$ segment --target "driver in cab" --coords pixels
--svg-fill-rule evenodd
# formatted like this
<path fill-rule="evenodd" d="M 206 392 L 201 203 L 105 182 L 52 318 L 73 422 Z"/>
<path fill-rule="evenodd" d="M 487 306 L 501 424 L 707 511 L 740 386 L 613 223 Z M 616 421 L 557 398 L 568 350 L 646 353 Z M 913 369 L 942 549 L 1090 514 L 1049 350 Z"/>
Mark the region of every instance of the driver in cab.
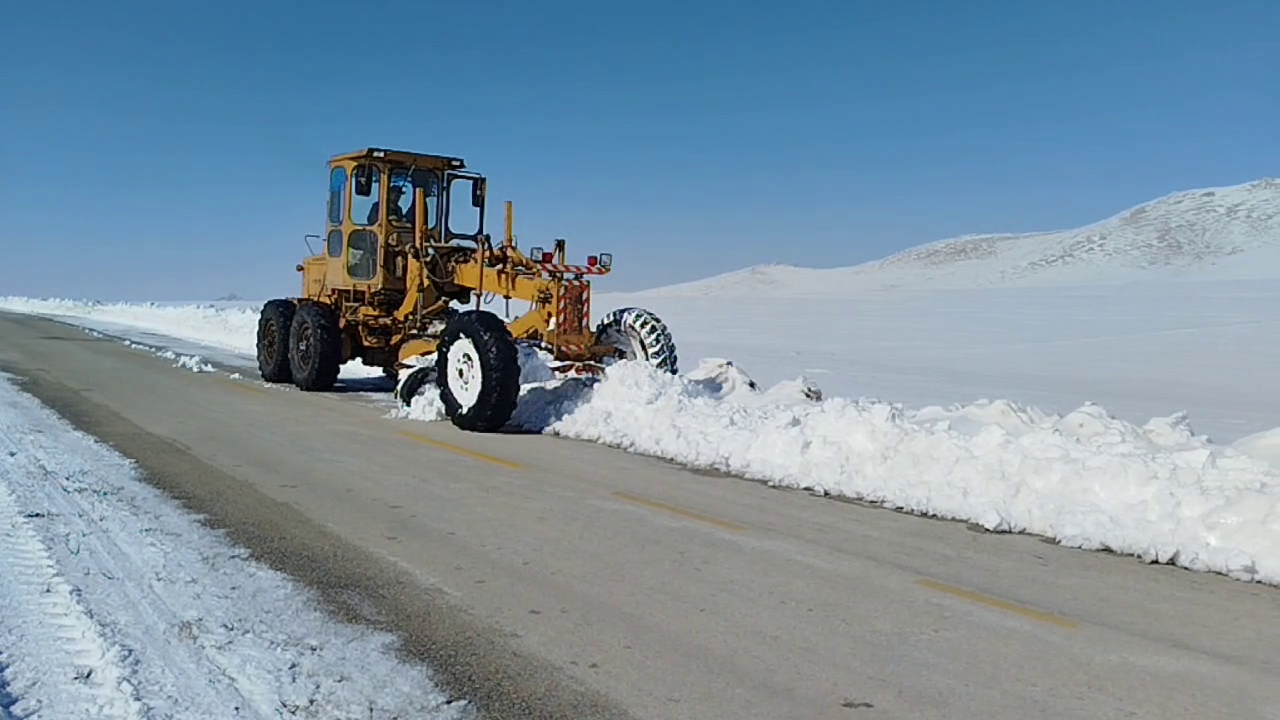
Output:
<path fill-rule="evenodd" d="M 412 215 L 399 206 L 404 193 L 404 187 L 400 185 L 391 185 L 388 189 L 388 202 L 387 219 L 392 224 L 404 226 L 412 226 Z M 375 224 L 379 218 L 381 202 L 376 200 L 370 207 L 366 222 L 369 226 Z"/>

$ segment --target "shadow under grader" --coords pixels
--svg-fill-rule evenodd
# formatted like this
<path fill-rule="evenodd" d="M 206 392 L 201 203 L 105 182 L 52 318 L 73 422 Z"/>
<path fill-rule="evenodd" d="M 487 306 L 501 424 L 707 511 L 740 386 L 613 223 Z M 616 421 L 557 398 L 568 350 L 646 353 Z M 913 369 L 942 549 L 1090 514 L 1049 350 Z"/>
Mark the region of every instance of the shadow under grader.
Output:
<path fill-rule="evenodd" d="M 327 391 L 336 394 L 363 393 L 394 393 L 396 386 L 395 380 L 383 377 L 370 377 L 366 378 L 340 378 L 333 388 Z"/>
<path fill-rule="evenodd" d="M 536 385 L 528 388 L 521 395 L 512 418 L 500 432 L 504 434 L 543 434 L 546 430 L 571 413 L 587 400 L 598 379 L 589 377 L 574 377 L 564 379 L 553 385 Z"/>

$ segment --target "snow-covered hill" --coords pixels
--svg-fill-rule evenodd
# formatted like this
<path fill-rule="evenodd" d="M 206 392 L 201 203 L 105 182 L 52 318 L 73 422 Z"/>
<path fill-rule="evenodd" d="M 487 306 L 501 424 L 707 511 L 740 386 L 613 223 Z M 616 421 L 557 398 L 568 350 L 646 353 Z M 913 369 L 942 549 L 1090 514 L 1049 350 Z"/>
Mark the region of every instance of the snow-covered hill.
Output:
<path fill-rule="evenodd" d="M 737 296 L 763 294 L 794 296 L 832 295 L 893 288 L 970 288 L 1000 286 L 1073 285 L 1159 280 L 1280 277 L 1280 180 L 1268 178 L 1240 185 L 1179 192 L 1133 208 L 1105 220 L 1078 229 L 1028 234 L 969 235 L 914 247 L 881 260 L 846 268 L 813 269 L 779 265 L 762 265 L 697 281 L 652 289 L 640 294 L 658 296 Z"/>

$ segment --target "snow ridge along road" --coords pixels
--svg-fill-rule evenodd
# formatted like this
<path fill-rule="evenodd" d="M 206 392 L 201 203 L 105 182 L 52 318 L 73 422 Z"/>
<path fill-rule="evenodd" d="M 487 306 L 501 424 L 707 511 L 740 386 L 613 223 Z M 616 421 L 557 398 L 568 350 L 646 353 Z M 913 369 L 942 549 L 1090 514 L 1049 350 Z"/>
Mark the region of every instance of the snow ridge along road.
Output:
<path fill-rule="evenodd" d="M 394 658 L 391 636 L 346 626 L 325 617 L 303 588 L 254 561 L 175 506 L 169 498 L 137 478 L 134 465 L 103 445 L 76 431 L 0 374 L 0 618 L 0 655 L 13 712 L 20 717 L 76 718 L 213 717 L 296 718 L 420 717 L 438 719 L 463 717 L 464 703 L 449 707 L 425 671 Z"/>

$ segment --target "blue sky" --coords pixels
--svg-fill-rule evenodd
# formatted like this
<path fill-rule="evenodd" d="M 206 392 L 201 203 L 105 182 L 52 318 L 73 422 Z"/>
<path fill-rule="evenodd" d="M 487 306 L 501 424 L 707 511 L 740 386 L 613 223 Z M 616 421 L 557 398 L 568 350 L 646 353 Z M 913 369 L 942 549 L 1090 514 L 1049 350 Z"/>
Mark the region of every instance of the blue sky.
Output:
<path fill-rule="evenodd" d="M 6 261 L 0 268 L 0 293 L 109 299 L 210 299 L 230 292 L 256 298 L 298 292 L 295 264 L 307 253 L 301 236 L 322 231 L 329 155 L 374 145 L 459 155 L 491 178 L 490 228 L 501 230 L 501 200 L 516 201 L 518 233 L 524 246 L 565 236 L 573 252 L 613 251 L 617 268 L 599 290 L 661 286 L 768 261 L 829 268 L 871 260 L 915 244 L 969 232 L 1041 230 L 1081 225 L 1175 190 L 1236 183 L 1280 173 L 1279 3 L 1273 0 L 1028 2 L 1024 0 L 745 3 L 737 2 L 295 2 L 145 3 L 127 0 L 111 3 L 8 3 L 0 13 L 7 38 L 0 51 L 0 145 L 10 169 L 0 200 Z"/>

